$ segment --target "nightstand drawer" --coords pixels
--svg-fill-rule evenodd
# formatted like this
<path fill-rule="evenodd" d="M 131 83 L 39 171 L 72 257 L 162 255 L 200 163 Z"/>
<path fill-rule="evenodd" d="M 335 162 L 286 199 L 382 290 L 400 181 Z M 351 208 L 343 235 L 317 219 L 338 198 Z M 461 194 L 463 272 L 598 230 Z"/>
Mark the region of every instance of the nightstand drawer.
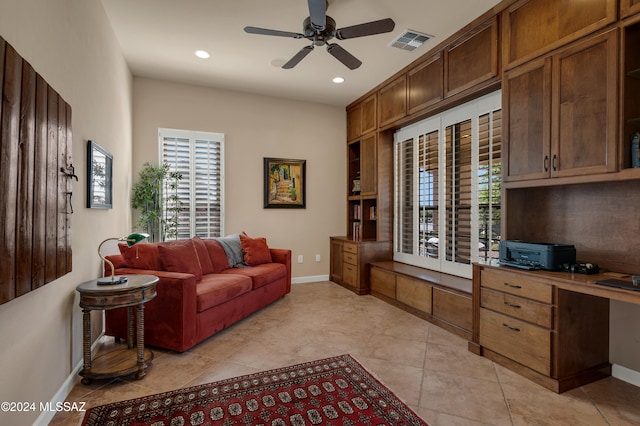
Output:
<path fill-rule="evenodd" d="M 357 266 L 346 263 L 343 263 L 343 279 L 345 283 L 351 286 L 356 286 L 358 281 Z"/>
<path fill-rule="evenodd" d="M 526 298 L 531 299 L 550 304 L 553 304 L 553 286 L 548 284 L 530 279 L 514 272 L 500 271 L 489 269 L 485 269 L 481 276 L 481 286 L 494 289 L 503 292 Z"/>
<path fill-rule="evenodd" d="M 551 331 L 547 329 L 482 308 L 480 308 L 480 317 L 479 344 L 484 347 L 498 353 L 545 375 L 549 377 L 551 370 Z"/>
<path fill-rule="evenodd" d="M 552 328 L 553 306 L 528 299 L 497 291 L 487 288 L 481 288 L 481 307 L 495 311 L 529 322 L 536 324 L 542 327 Z"/>
<path fill-rule="evenodd" d="M 345 242 L 343 245 L 343 252 L 357 255 L 358 253 L 358 245 L 353 243 L 349 243 Z"/>
<path fill-rule="evenodd" d="M 357 254 L 348 253 L 344 253 L 343 261 L 352 265 L 357 265 L 358 263 L 358 258 Z"/>

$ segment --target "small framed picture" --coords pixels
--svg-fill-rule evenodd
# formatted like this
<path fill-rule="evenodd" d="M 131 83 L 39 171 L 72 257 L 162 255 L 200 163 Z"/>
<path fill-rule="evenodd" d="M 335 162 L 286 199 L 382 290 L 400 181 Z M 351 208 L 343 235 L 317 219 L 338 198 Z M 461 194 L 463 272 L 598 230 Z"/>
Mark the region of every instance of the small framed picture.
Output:
<path fill-rule="evenodd" d="M 301 160 L 274 158 L 264 158 L 264 208 L 306 208 L 306 160 Z"/>

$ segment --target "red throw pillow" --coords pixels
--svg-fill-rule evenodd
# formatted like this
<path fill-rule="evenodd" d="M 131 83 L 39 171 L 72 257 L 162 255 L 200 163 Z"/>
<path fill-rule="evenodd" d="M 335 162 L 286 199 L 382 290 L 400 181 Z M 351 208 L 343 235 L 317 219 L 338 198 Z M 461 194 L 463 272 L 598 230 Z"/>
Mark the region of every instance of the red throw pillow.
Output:
<path fill-rule="evenodd" d="M 165 271 L 188 273 L 195 275 L 197 280 L 201 280 L 202 276 L 202 269 L 193 242 L 189 239 L 158 244 L 158 249 L 162 265 Z"/>
<path fill-rule="evenodd" d="M 158 244 L 152 243 L 139 243 L 129 248 L 127 244 L 119 243 L 118 245 L 120 252 L 129 268 L 152 270 L 162 270 L 158 250 Z"/>
<path fill-rule="evenodd" d="M 223 271 L 229 269 L 229 264 L 227 256 L 223 248 L 217 241 L 209 239 L 202 240 L 206 247 L 211 261 L 214 269 L 214 273 L 218 273 Z"/>
<path fill-rule="evenodd" d="M 213 264 L 210 258 L 209 253 L 205 244 L 203 240 L 197 236 L 192 239 L 194 247 L 195 247 L 202 270 L 203 275 L 212 273 L 216 272 Z"/>
<path fill-rule="evenodd" d="M 242 250 L 244 255 L 245 263 L 250 266 L 254 266 L 266 263 L 271 263 L 272 261 L 271 254 L 265 238 L 252 238 L 241 234 L 240 239 Z"/>

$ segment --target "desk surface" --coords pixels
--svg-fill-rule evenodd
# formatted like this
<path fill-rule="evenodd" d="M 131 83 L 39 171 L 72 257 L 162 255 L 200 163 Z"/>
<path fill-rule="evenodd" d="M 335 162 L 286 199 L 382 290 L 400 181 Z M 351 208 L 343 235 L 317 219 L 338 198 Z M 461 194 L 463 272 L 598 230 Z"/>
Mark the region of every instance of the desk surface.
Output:
<path fill-rule="evenodd" d="M 601 285 L 594 282 L 614 278 L 631 281 L 631 275 L 627 274 L 621 274 L 609 271 L 604 271 L 598 274 L 591 275 L 567 272 L 538 270 L 523 270 L 511 267 L 481 263 L 478 265 L 507 271 L 520 273 L 536 279 L 554 279 L 553 284 L 562 289 L 584 294 L 591 295 L 634 304 L 640 304 L 640 291 L 635 291 L 622 289 Z"/>

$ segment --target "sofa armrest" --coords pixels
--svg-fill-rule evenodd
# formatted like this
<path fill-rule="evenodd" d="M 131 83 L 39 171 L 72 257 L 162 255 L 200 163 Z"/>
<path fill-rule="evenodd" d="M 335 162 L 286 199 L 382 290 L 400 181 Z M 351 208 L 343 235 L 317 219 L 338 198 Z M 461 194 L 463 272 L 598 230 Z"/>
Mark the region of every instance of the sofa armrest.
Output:
<path fill-rule="evenodd" d="M 145 342 L 150 345 L 171 349 L 181 352 L 195 344 L 196 340 L 196 279 L 194 274 L 126 268 L 116 269 L 116 274 L 120 275 L 137 274 L 147 274 L 157 276 L 159 280 L 156 286 L 157 296 L 144 305 L 145 323 Z M 106 334 L 126 338 L 126 309 L 106 311 Z"/>
<path fill-rule="evenodd" d="M 291 250 L 287 249 L 282 249 L 270 248 L 271 258 L 272 256 L 272 262 L 284 264 L 287 270 L 287 292 L 289 292 L 291 288 L 291 282 L 292 278 L 291 269 L 291 260 L 292 254 Z"/>

